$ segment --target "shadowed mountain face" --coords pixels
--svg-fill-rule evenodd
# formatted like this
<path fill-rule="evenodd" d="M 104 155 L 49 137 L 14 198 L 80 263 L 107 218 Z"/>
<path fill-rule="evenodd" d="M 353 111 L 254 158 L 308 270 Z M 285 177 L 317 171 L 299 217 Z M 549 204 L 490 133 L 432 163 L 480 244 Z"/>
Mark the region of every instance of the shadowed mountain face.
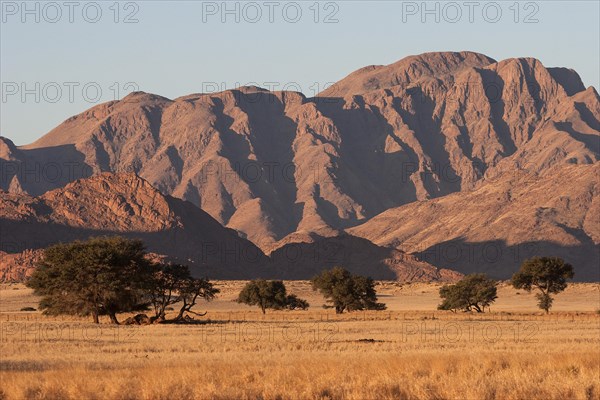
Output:
<path fill-rule="evenodd" d="M 574 165 L 551 168 L 542 177 L 515 171 L 513 175 L 506 174 L 494 181 L 483 184 L 474 191 L 452 194 L 442 198 L 413 203 L 386 211 L 364 224 L 349 230 L 351 234 L 368 239 L 381 246 L 397 248 L 416 255 L 420 259 L 438 267 L 449 268 L 465 273 L 484 272 L 498 278 L 509 278 L 523 260 L 535 256 L 553 255 L 561 257 L 575 266 L 576 280 L 600 281 L 600 162 L 592 165 Z"/>
<path fill-rule="evenodd" d="M 600 158 L 600 100 L 593 87 L 586 89 L 575 71 L 563 68 L 547 68 L 531 57 L 498 61 L 477 53 L 455 53 L 431 53 L 408 57 L 392 65 L 367 67 L 352 73 L 313 99 L 294 92 L 270 92 L 253 86 L 214 94 L 195 94 L 173 100 L 140 92 L 120 100 L 99 105 L 68 120 L 31 145 L 18 148 L 6 139 L 0 140 L 0 188 L 15 193 L 41 194 L 77 178 L 104 172 L 135 172 L 163 193 L 194 203 L 226 227 L 235 229 L 266 252 L 297 241 L 313 241 L 313 237 L 331 236 L 366 222 L 386 210 L 415 202 L 473 190 L 517 169 L 542 177 L 550 167 L 574 164 L 593 164 Z"/>
<path fill-rule="evenodd" d="M 311 242 L 298 242 L 285 244 L 270 254 L 271 263 L 277 267 L 277 275 L 287 279 L 303 279 L 317 275 L 321 271 L 342 265 L 352 273 L 366 276 L 370 276 L 374 279 L 387 280 L 397 280 L 405 282 L 452 282 L 461 278 L 462 274 L 446 269 L 438 269 L 414 256 L 399 250 L 375 245 L 371 241 L 345 234 L 336 237 L 322 238 L 315 239 Z"/>
<path fill-rule="evenodd" d="M 0 193 L 0 281 L 22 281 L 32 272 L 43 248 L 55 243 L 86 239 L 92 236 L 116 234 L 143 240 L 155 257 L 189 265 L 194 275 L 226 279 L 283 278 L 308 279 L 323 269 L 343 264 L 349 269 L 380 279 L 399 279 L 405 281 L 450 281 L 461 275 L 449 270 L 440 270 L 401 251 L 380 247 L 367 240 L 346 235 L 338 238 L 316 238 L 315 243 L 307 244 L 289 245 L 269 258 L 251 242 L 238 236 L 236 231 L 224 227 L 206 213 L 192 204 L 160 193 L 147 182 L 134 174 L 104 174 L 76 181 L 63 188 L 50 191 L 39 197 L 22 194 Z"/>

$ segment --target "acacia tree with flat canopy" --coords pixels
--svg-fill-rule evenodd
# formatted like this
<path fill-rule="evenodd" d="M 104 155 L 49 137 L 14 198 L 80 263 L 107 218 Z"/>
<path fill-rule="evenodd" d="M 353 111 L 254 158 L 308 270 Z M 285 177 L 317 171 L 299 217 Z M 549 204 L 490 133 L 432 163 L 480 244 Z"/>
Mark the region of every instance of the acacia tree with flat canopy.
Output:
<path fill-rule="evenodd" d="M 186 279 L 190 276 L 188 267 L 178 264 L 154 264 L 153 279 L 148 284 L 148 294 L 155 313 L 154 320 L 164 321 L 166 318 L 166 311 L 167 307 L 180 301 L 178 294 L 178 290 L 182 281 Z"/>
<path fill-rule="evenodd" d="M 204 314 L 199 314 L 191 310 L 196 305 L 196 301 L 200 298 L 210 302 L 219 292 L 219 289 L 215 288 L 209 280 L 205 278 L 196 278 L 190 277 L 190 278 L 183 280 L 178 290 L 178 295 L 182 302 L 182 304 L 178 313 L 174 320 L 176 321 L 180 321 L 184 319 L 185 313 L 189 313 L 197 315 L 206 315 Z"/>
<path fill-rule="evenodd" d="M 437 308 L 441 310 L 450 310 L 454 312 L 457 310 L 484 312 L 486 307 L 489 307 L 497 298 L 497 282 L 489 278 L 485 274 L 479 273 L 477 274 L 471 274 L 466 276 L 455 284 L 451 285 L 445 285 L 440 288 L 439 293 L 443 301 Z"/>
<path fill-rule="evenodd" d="M 196 313 L 192 310 L 199 297 L 210 302 L 219 292 L 207 278 L 193 278 L 188 267 L 180 264 L 158 264 L 154 266 L 152 278 L 149 282 L 148 287 L 148 292 L 150 300 L 155 312 L 154 320 L 162 321 L 166 320 L 165 313 L 168 306 L 181 302 L 182 304 L 177 315 L 172 321 L 180 321 L 184 319 L 185 313 L 189 313 L 197 315 L 205 315 Z"/>
<path fill-rule="evenodd" d="M 148 304 L 145 298 L 144 288 L 151 276 L 151 264 L 145 257 L 146 253 L 142 241 L 115 236 L 92 238 L 86 241 L 77 241 L 65 244 L 58 244 L 45 249 L 42 259 L 37 263 L 37 267 L 26 284 L 34 290 L 34 294 L 42 296 L 39 307 L 47 314 L 55 315 L 59 314 L 92 316 L 94 323 L 99 323 L 99 315 L 109 315 L 111 322 L 118 324 L 116 314 L 120 312 L 138 311 L 147 309 Z"/>
<path fill-rule="evenodd" d="M 575 276 L 572 264 L 565 263 L 563 259 L 556 257 L 534 257 L 523 262 L 518 272 L 513 275 L 512 280 L 513 287 L 517 289 L 524 289 L 529 292 L 534 289 L 540 290 L 536 295 L 538 302 L 538 307 L 548 313 L 552 306 L 553 300 L 551 294 L 555 294 L 563 291 L 567 286 L 567 279 L 571 279 Z"/>
<path fill-rule="evenodd" d="M 335 267 L 330 270 L 323 271 L 311 280 L 313 290 L 319 290 L 331 305 L 326 307 L 335 307 L 336 313 L 341 314 L 345 310 L 351 311 L 360 310 L 386 310 L 385 304 L 377 302 L 376 292 L 374 288 L 375 283 L 372 278 L 352 274 L 348 271 L 340 267 Z"/>

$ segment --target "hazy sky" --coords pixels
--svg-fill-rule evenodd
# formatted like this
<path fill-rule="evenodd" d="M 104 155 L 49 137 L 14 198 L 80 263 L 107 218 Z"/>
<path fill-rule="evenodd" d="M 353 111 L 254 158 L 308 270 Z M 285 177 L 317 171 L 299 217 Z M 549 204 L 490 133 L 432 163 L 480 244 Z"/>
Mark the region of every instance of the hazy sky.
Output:
<path fill-rule="evenodd" d="M 141 90 L 173 98 L 191 93 L 208 92 L 253 83 L 259 86 L 302 91 L 309 97 L 356 69 L 370 64 L 389 64 L 408 55 L 432 51 L 452 51 L 469 50 L 483 53 L 497 60 L 525 56 L 539 58 L 545 66 L 564 66 L 578 70 L 586 86 L 600 86 L 600 9 L 598 1 L 490 1 L 427 2 L 425 11 L 422 2 L 384 1 L 346 1 L 328 2 L 302 1 L 212 2 L 198 1 L 70 2 L 38 2 L 2 1 L 1 42 L 0 55 L 2 91 L 0 134 L 20 145 L 32 142 L 71 116 L 102 102 L 122 97 L 132 90 Z"/>

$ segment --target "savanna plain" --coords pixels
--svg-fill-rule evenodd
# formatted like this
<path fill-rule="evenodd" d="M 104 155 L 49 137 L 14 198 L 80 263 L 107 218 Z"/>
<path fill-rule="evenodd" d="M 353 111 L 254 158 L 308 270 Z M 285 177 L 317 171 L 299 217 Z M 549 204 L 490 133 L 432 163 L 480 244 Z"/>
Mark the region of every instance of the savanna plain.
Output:
<path fill-rule="evenodd" d="M 20 312 L 23 307 L 37 307 L 37 299 L 28 288 L 17 284 L 0 286 L 0 399 L 520 399 L 600 399 L 600 293 L 598 284 L 574 283 L 556 297 L 552 311 L 547 315 L 537 310 L 535 296 L 502 283 L 498 289 L 498 299 L 486 313 L 437 311 L 439 284 L 377 282 L 379 301 L 386 303 L 388 310 L 336 314 L 330 309 L 323 309 L 324 299 L 304 281 L 285 282 L 289 292 L 308 299 L 312 307 L 306 311 L 268 311 L 264 316 L 260 310 L 234 302 L 245 281 L 216 281 L 221 293 L 213 302 L 197 304 L 195 311 L 208 313 L 192 324 L 132 326 L 110 325 L 107 316 L 96 326 L 89 318 L 69 317 L 49 317 L 37 312 Z"/>

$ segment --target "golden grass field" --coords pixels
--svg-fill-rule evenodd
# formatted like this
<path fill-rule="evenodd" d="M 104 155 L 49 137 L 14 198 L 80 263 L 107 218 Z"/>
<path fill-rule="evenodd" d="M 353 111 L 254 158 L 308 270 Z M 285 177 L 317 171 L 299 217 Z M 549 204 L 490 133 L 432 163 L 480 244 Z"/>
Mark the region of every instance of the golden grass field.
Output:
<path fill-rule="evenodd" d="M 91 324 L 89 318 L 65 317 L 47 317 L 35 312 L 19 312 L 22 307 L 37 306 L 37 299 L 22 285 L 0 286 L 0 379 L 0 399 L 408 399 L 600 399 L 600 293 L 598 284 L 573 284 L 563 293 L 556 296 L 553 311 L 547 316 L 536 310 L 534 295 L 516 291 L 504 283 L 499 288 L 499 298 L 488 314 L 472 314 L 437 311 L 439 285 L 383 282 L 377 286 L 381 301 L 388 305 L 388 311 L 341 314 L 322 309 L 323 299 L 311 291 L 308 282 L 286 282 L 289 292 L 308 299 L 312 307 L 307 311 L 272 311 L 263 316 L 260 310 L 232 302 L 244 283 L 219 281 L 216 285 L 223 291 L 214 302 L 199 304 L 197 311 L 209 310 L 201 325 L 111 326 L 105 316 L 100 325 Z"/>

